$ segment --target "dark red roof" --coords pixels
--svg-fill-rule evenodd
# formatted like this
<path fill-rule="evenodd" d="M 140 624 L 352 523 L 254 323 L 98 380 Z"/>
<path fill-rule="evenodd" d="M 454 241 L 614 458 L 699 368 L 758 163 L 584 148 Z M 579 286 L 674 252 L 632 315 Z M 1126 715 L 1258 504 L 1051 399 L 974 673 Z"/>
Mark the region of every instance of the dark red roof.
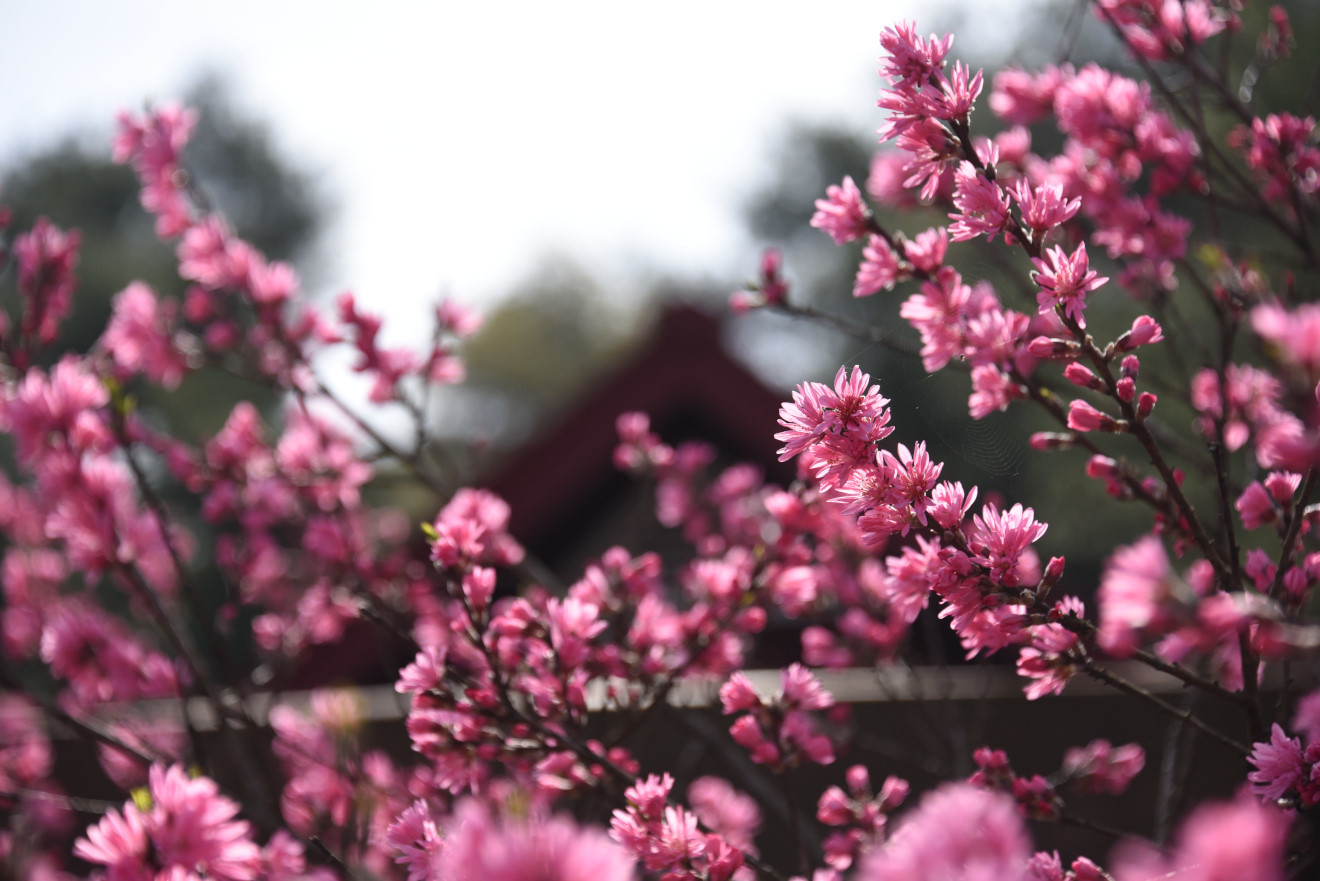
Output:
<path fill-rule="evenodd" d="M 511 532 L 533 552 L 554 564 L 557 548 L 570 541 L 575 528 L 602 508 L 609 497 L 626 491 L 633 479 L 616 471 L 611 456 L 617 443 L 616 418 L 624 412 L 643 411 L 650 415 L 653 428 L 667 444 L 696 439 L 715 445 L 722 460 L 751 462 L 762 467 L 769 477 L 785 482 L 793 477 L 791 470 L 777 463 L 776 419 L 781 398 L 725 352 L 720 337 L 720 325 L 713 317 L 690 306 L 673 306 L 662 315 L 649 341 L 628 360 L 581 397 L 559 421 L 518 450 L 482 483 L 506 499 L 512 507 Z"/>

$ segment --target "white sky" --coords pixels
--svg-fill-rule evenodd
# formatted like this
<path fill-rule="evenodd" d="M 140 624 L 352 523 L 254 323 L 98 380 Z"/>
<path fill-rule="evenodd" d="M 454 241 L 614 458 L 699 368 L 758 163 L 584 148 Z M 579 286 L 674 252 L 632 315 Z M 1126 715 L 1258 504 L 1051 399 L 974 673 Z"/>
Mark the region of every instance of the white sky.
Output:
<path fill-rule="evenodd" d="M 874 0 L 815 4 L 762 2 L 373 4 L 241 2 L 43 2 L 0 0 L 0 52 L 8 77 L 0 96 L 0 164 L 18 151 L 37 149 L 68 131 L 110 126 L 116 110 L 175 96 L 208 68 L 228 78 L 240 109 L 269 123 L 284 154 L 321 177 L 338 213 L 328 237 L 326 281 L 396 315 L 422 307 L 443 290 L 468 303 L 483 303 L 520 278 L 548 251 L 566 251 L 610 281 L 639 268 L 742 279 L 754 270 L 757 247 L 743 235 L 738 205 L 765 174 L 784 119 L 837 120 L 864 135 L 878 125 L 878 31 L 918 6 L 924 31 L 951 0 Z"/>

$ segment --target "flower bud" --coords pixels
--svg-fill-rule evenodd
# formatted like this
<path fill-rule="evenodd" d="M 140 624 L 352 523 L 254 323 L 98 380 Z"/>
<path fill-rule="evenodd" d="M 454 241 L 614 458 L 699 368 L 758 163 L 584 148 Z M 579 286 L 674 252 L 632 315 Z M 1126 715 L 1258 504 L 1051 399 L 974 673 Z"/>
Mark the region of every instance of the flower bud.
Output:
<path fill-rule="evenodd" d="M 1075 441 L 1074 435 L 1055 432 L 1036 432 L 1031 435 L 1029 441 L 1032 448 L 1038 451 L 1042 451 L 1071 448 Z"/>
<path fill-rule="evenodd" d="M 1077 342 L 1061 339 L 1056 339 L 1043 336 L 1038 336 L 1027 345 L 1028 353 L 1034 357 L 1047 360 L 1064 360 L 1077 357 L 1080 352 L 1080 346 Z"/>
<path fill-rule="evenodd" d="M 1104 413 L 1085 401 L 1079 399 L 1071 402 L 1067 421 L 1068 427 L 1080 432 L 1100 431 L 1112 433 L 1126 430 L 1128 424 Z"/>
<path fill-rule="evenodd" d="M 1088 462 L 1085 469 L 1087 476 L 1092 478 L 1115 479 L 1120 474 L 1117 462 L 1111 458 L 1095 454 Z"/>
<path fill-rule="evenodd" d="M 1129 351 L 1143 345 L 1163 341 L 1162 328 L 1154 319 L 1147 315 L 1142 315 L 1135 320 L 1130 330 L 1121 335 L 1114 344 L 1116 351 L 1123 352 Z"/>
<path fill-rule="evenodd" d="M 1105 389 L 1104 383 L 1090 369 L 1078 362 L 1071 362 L 1066 367 L 1064 371 L 1065 378 L 1072 383 L 1080 387 L 1101 391 Z"/>
<path fill-rule="evenodd" d="M 869 795 L 870 787 L 870 781 L 868 769 L 863 765 L 853 765 L 846 771 L 846 780 L 849 790 L 855 798 L 863 799 Z"/>

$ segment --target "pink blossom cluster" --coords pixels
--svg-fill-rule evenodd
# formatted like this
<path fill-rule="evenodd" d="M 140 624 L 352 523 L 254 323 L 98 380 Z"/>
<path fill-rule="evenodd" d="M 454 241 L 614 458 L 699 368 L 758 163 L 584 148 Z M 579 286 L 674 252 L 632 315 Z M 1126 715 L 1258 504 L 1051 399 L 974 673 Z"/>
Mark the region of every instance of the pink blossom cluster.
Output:
<path fill-rule="evenodd" d="M 1125 791 L 1133 779 L 1141 772 L 1145 764 L 1145 752 L 1139 744 L 1131 743 L 1115 747 L 1109 741 L 1098 739 L 1085 746 L 1071 748 L 1065 753 L 1061 773 L 1070 787 L 1083 792 L 1101 792 L 1117 795 Z"/>
<path fill-rule="evenodd" d="M 745 674 L 735 672 L 720 690 L 720 699 L 725 715 L 738 715 L 729 732 L 733 740 L 750 753 L 752 761 L 784 769 L 807 761 L 828 766 L 834 761 L 834 749 L 829 737 L 819 732 L 810 713 L 828 710 L 835 705 L 834 698 L 807 669 L 798 663 L 783 669 L 781 692 L 771 700 L 763 701 Z"/>
<path fill-rule="evenodd" d="M 289 830 L 305 839 L 313 837 L 344 857 L 377 873 L 386 873 L 393 860 L 393 852 L 386 846 L 388 829 L 411 802 L 407 795 L 424 784 L 426 778 L 397 767 L 384 751 L 365 748 L 361 741 L 362 708 L 353 691 L 314 691 L 305 714 L 285 704 L 272 709 L 269 721 L 275 735 L 271 751 L 282 767 L 285 782 L 280 799 L 281 817 Z"/>
<path fill-rule="evenodd" d="M 887 777 L 877 794 L 872 793 L 869 772 L 865 766 L 856 765 L 849 768 L 846 775 L 847 790 L 837 786 L 827 787 L 818 801 L 816 817 L 823 824 L 837 829 L 824 842 L 825 861 L 833 870 L 844 871 L 850 868 L 860 857 L 883 843 L 887 836 L 889 815 L 905 801 L 910 791 L 908 782 L 895 776 Z"/>
<path fill-rule="evenodd" d="M 1283 727 L 1277 723 L 1272 726 L 1269 740 L 1255 743 L 1249 761 L 1255 770 L 1248 774 L 1253 792 L 1266 803 L 1298 804 L 1307 809 L 1320 801 L 1320 720 L 1320 692 L 1313 691 L 1299 701 L 1290 727 L 1302 735 L 1290 737 Z"/>
<path fill-rule="evenodd" d="M 1037 820 L 1058 820 L 1067 808 L 1062 793 L 1065 789 L 1078 793 L 1101 792 L 1116 795 L 1122 794 L 1145 765 L 1145 751 L 1136 743 L 1115 747 L 1107 740 L 1097 739 L 1083 748 L 1070 748 L 1065 754 L 1061 768 L 1048 777 L 1038 774 L 1023 776 L 1014 772 L 1005 751 L 983 747 L 976 750 L 973 756 L 977 769 L 967 781 L 974 786 L 1000 791 L 1012 796 L 1022 815 Z"/>
<path fill-rule="evenodd" d="M 1046 594 L 1063 573 L 1061 557 L 1042 567 L 1032 545 L 1045 534 L 1047 525 L 1036 521 L 1033 510 L 1017 503 L 1005 511 L 992 502 L 968 518 L 978 490 L 966 490 L 960 482 L 939 481 L 944 466 L 931 460 L 920 442 L 912 450 L 898 444 L 897 455 L 878 446 L 890 432 L 888 402 L 858 367 L 849 376 L 840 368 L 833 388 L 819 383 L 803 383 L 781 410 L 781 458 L 799 456 L 831 500 L 853 519 L 866 547 L 881 547 L 894 536 L 916 531 L 915 540 L 884 560 L 883 568 L 862 570 L 886 604 L 910 625 L 934 592 L 945 604 L 940 617 L 949 617 L 970 656 L 1015 644 L 1026 645 L 1024 674 L 1047 683 L 1039 693 L 1061 690 L 1073 670 L 1068 657 L 1078 644 L 1077 637 L 1054 620 L 1044 620 Z M 1077 617 L 1082 607 L 1072 600 L 1054 615 Z M 829 643 L 813 631 L 813 643 L 825 650 Z M 1034 610 L 1042 620 L 1031 620 Z"/>
<path fill-rule="evenodd" d="M 1190 0 L 1178 3 L 1168 3 L 1161 0 L 1097 0 L 1095 15 L 1115 25 L 1129 48 L 1143 57 L 1159 60 L 1185 53 L 1226 29 L 1236 30 L 1242 26 L 1235 5 L 1211 0 Z"/>
<path fill-rule="evenodd" d="M 970 784 L 981 788 L 1001 791 L 1012 796 L 1020 812 L 1027 817 L 1039 820 L 1057 820 L 1062 809 L 1062 801 L 1049 781 L 1039 774 L 1028 777 L 1019 776 L 1012 771 L 1007 754 L 1003 751 L 982 747 L 975 751 L 974 759 L 978 769 L 967 779 Z"/>
<path fill-rule="evenodd" d="M 205 777 L 191 778 L 181 766 L 154 765 L 151 770 L 145 808 L 130 800 L 121 811 L 111 808 L 75 845 L 74 854 L 94 864 L 107 866 L 108 877 L 128 881 L 166 881 L 214 878 L 226 881 L 251 881 L 261 876 L 269 859 L 253 841 L 251 826 L 247 821 L 235 819 L 240 806 L 220 793 L 215 783 Z"/>
<path fill-rule="evenodd" d="M 1093 606 L 1061 590 L 1065 560 L 1037 551 L 1048 531 L 1032 507 L 969 487 L 918 438 L 898 443 L 889 401 L 861 366 L 797 386 L 779 412 L 781 461 L 797 460 L 797 480 L 776 487 L 750 464 L 721 467 L 711 445 L 666 443 L 641 412 L 619 416 L 615 465 L 652 482 L 657 521 L 683 538 L 682 558 L 613 546 L 563 585 L 513 535 L 510 505 L 488 490 L 463 486 L 432 459 L 425 414 L 434 387 L 463 380 L 459 347 L 481 320 L 448 300 L 435 306 L 432 337 L 418 350 L 389 344 L 384 321 L 345 293 L 326 314 L 310 303 L 292 266 L 268 259 L 207 206 L 184 153 L 196 116 L 177 105 L 122 117 L 113 152 L 139 175 L 142 202 L 176 252 L 181 297 L 127 279 L 99 341 L 83 355 L 57 346 L 75 295 L 79 235 L 42 220 L 0 244 L 18 295 L 0 321 L 0 419 L 16 468 L 0 480 L 0 866 L 7 877 L 149 881 L 564 879 L 707 881 L 801 878 L 1129 881 L 1160 876 L 1277 881 L 1306 845 L 1306 815 L 1320 800 L 1320 691 L 1275 707 L 1266 668 L 1314 655 L 1320 628 L 1309 615 L 1320 574 L 1320 312 L 1306 298 L 1320 165 L 1313 118 L 1257 111 L 1208 66 L 1202 46 L 1242 27 L 1236 4 L 1209 0 L 1096 0 L 1096 13 L 1139 58 L 1179 70 L 1197 89 L 1167 89 L 1087 63 L 994 75 L 989 108 L 1011 127 L 989 138 L 971 132 L 985 74 L 949 57 L 953 41 L 901 23 L 881 33 L 885 143 L 864 186 L 847 177 L 818 200 L 811 225 L 859 251 L 855 296 L 909 286 L 901 307 L 927 371 L 966 367 L 971 416 L 1035 405 L 1054 426 L 1031 437 L 1035 450 L 1085 449 L 1085 473 L 1141 518 L 1103 565 Z M 1099 738 L 1066 751 L 1053 774 L 1018 774 L 1003 750 L 976 749 L 970 779 L 934 785 L 905 810 L 913 785 L 891 775 L 875 790 L 849 707 L 821 681 L 819 669 L 896 663 L 921 615 L 947 619 L 969 659 L 1012 648 L 1027 699 L 1045 699 L 1085 675 L 1126 692 L 1241 757 L 1251 793 L 1192 808 L 1164 849 L 1125 841 L 1101 864 L 1034 849 L 1025 821 L 1083 823 L 1072 793 L 1125 793 L 1146 765 L 1143 747 Z M 243 401 L 206 437 L 186 437 L 136 406 L 136 390 L 173 392 L 209 370 L 223 370 L 280 396 L 268 412 Z M 372 642 L 399 698 L 409 752 L 390 751 L 359 692 L 318 688 L 299 700 L 275 695 Z M 722 761 L 718 777 L 651 768 L 636 740 L 691 692 L 717 698 L 727 724 L 692 728 Z M 1124 677 L 1135 663 L 1244 713 L 1249 746 L 1190 701 L 1181 708 Z M 45 721 L 90 743 L 116 797 L 102 803 L 75 792 Z M 1218 231 L 1219 216 L 1250 208 L 1308 270 L 1283 272 Z M 952 265 L 972 240 L 1014 249 L 1019 283 L 1000 292 Z M 436 492 L 435 516 L 415 531 L 405 515 L 367 502 L 397 472 Z M 758 639 L 770 627 L 801 630 L 800 659 L 783 664 L 774 695 L 754 686 Z M 793 309 L 781 253 L 769 250 L 736 306 Z M 320 379 L 323 356 L 348 351 L 370 386 L 364 415 Z M 886 228 L 872 207 L 934 206 L 951 221 L 911 236 Z M 1255 45 L 1254 77 L 1288 54 L 1292 29 L 1280 9 Z M 1222 149 L 1186 101 L 1208 92 L 1237 120 Z M 766 819 L 784 811 L 796 865 L 776 867 Z M 411 446 L 373 425 L 381 406 L 414 421 Z M 799 801 L 793 795 L 839 759 L 844 779 Z M 1118 286 L 1144 298 L 1133 319 L 1114 317 Z M 1185 318 L 1188 289 L 1211 336 Z M 1216 219 L 1201 229 L 1199 199 Z"/>
<path fill-rule="evenodd" d="M 715 830 L 719 817 L 710 798 L 705 799 L 705 818 L 701 812 L 667 804 L 675 781 L 667 774 L 650 776 L 637 782 L 625 792 L 626 808 L 614 810 L 610 833 L 612 838 L 636 858 L 643 867 L 675 881 L 726 881 L 733 878 L 747 878 L 744 868 L 746 851 Z M 747 835 L 752 831 L 745 822 L 736 821 L 731 835 L 747 846 Z M 725 792 L 715 798 L 726 803 L 737 794 Z"/>
<path fill-rule="evenodd" d="M 13 259 L 17 266 L 17 285 L 22 311 L 17 327 L 11 327 L 7 317 L 0 325 L 0 333 L 6 353 L 14 366 L 20 369 L 30 366 L 34 349 L 55 342 L 61 323 L 71 310 L 75 284 L 74 274 L 80 237 L 76 231 L 68 232 L 61 230 L 45 218 L 39 218 L 30 230 L 15 237 L 11 250 Z"/>

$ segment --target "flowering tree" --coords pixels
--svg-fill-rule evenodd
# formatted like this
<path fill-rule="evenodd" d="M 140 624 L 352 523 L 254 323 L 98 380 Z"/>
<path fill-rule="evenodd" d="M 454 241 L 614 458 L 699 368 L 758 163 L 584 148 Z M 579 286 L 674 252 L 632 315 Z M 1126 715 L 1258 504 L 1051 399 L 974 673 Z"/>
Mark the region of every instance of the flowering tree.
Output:
<path fill-rule="evenodd" d="M 185 295 L 177 301 L 129 280 L 95 349 L 38 368 L 74 298 L 78 236 L 41 221 L 6 242 L 18 297 L 0 329 L 4 383 L 0 407 L 18 476 L 4 482 L 0 788 L 8 823 L 0 848 L 14 877 L 113 879 L 557 878 L 1075 879 L 1164 877 L 1278 879 L 1310 868 L 1312 809 L 1320 795 L 1320 691 L 1292 700 L 1320 640 L 1307 608 L 1320 571 L 1314 492 L 1320 457 L 1320 314 L 1303 287 L 1319 268 L 1313 235 L 1320 164 L 1313 119 L 1257 111 L 1207 58 L 1242 28 L 1234 3 L 1209 0 L 1098 0 L 1094 11 L 1136 55 L 1144 83 L 1089 64 L 994 76 L 988 106 L 1013 128 L 984 138 L 971 125 L 985 76 L 949 58 L 952 36 L 923 38 L 907 23 L 882 31 L 885 123 L 866 194 L 851 179 L 829 189 L 812 222 L 840 243 L 861 242 L 857 297 L 901 286 L 925 370 L 967 368 L 973 418 L 1010 407 L 1039 407 L 1058 427 L 1030 438 L 1039 453 L 1080 446 L 1092 454 L 1086 469 L 1147 531 L 1111 553 L 1089 611 L 1069 577 L 1027 499 L 984 500 L 917 444 L 892 444 L 889 402 L 861 369 L 841 367 L 832 383 L 804 382 L 780 411 L 782 458 L 798 463 L 793 486 L 768 486 L 746 465 L 708 477 L 709 449 L 665 444 L 640 412 L 621 415 L 616 464 L 655 480 L 657 517 L 691 541 L 693 561 L 674 573 L 643 549 L 610 548 L 569 587 L 554 583 L 508 532 L 509 508 L 490 492 L 453 486 L 427 455 L 427 405 L 433 387 L 463 379 L 457 345 L 480 321 L 451 302 L 438 305 L 431 344 L 422 352 L 383 346 L 380 321 L 345 293 L 328 316 L 302 300 L 293 270 L 260 254 L 213 212 L 183 162 L 193 114 L 175 106 L 121 119 L 114 154 L 137 171 L 160 237 L 175 244 Z M 844 751 L 840 704 L 817 671 L 896 664 L 925 608 L 947 620 L 969 656 L 1014 653 L 1026 700 L 1048 698 L 1082 675 L 1150 703 L 1234 756 L 1245 786 L 1191 810 L 1172 841 L 1067 858 L 1034 849 L 1026 820 L 1084 822 L 1068 806 L 1072 791 L 1121 793 L 1146 764 L 1142 744 L 1078 743 L 1049 776 L 1015 771 L 1031 760 L 981 745 L 971 775 L 914 796 L 908 781 L 853 765 L 804 810 L 769 786 Z M 318 691 L 306 706 L 250 700 L 314 647 L 332 644 L 363 618 L 413 655 L 395 686 L 407 699 L 408 760 L 361 744 L 362 706 L 350 691 Z M 747 758 L 722 775 L 681 782 L 638 761 L 633 737 L 682 686 L 703 682 L 724 713 L 729 745 Z M 185 439 L 134 407 L 134 386 L 181 387 L 203 365 L 284 395 L 278 425 L 241 403 L 214 437 Z M 343 347 L 355 351 L 374 406 L 407 414 L 417 430 L 402 443 L 320 381 L 319 355 Z M 443 500 L 418 537 L 362 497 L 383 468 L 401 468 Z M 94 802 L 54 773 L 51 728 L 84 738 L 125 800 Z M 772 615 L 807 620 L 799 656 L 768 690 L 745 671 L 749 647 Z M 953 267 L 962 241 L 991 239 L 1019 269 L 1019 310 Z M 1146 667 L 1241 715 L 1231 729 L 1135 684 L 1121 662 Z M 865 198 L 893 207 L 938 206 L 953 222 L 911 234 L 880 225 Z M 759 283 L 734 304 L 796 311 L 777 255 L 766 254 Z M 786 808 L 794 858 L 782 866 L 759 856 L 761 815 Z M 1121 331 L 1097 338 L 1087 310 L 1124 288 L 1136 299 Z M 1276 8 L 1256 47 L 1257 72 L 1290 52 L 1288 17 Z M 1271 229 L 1270 250 L 1237 247 L 1226 231 L 1239 213 Z M 1052 157 L 1032 152 L 1032 133 L 1050 125 L 1063 145 Z M 1183 406 L 1195 413 L 1188 437 L 1161 413 Z M 244 636 L 261 655 L 260 675 L 234 655 Z M 217 576 L 226 594 L 217 615 L 200 573 Z M 1165 349 L 1176 368 L 1142 372 Z M 1223 139 L 1206 120 L 1237 117 Z"/>

